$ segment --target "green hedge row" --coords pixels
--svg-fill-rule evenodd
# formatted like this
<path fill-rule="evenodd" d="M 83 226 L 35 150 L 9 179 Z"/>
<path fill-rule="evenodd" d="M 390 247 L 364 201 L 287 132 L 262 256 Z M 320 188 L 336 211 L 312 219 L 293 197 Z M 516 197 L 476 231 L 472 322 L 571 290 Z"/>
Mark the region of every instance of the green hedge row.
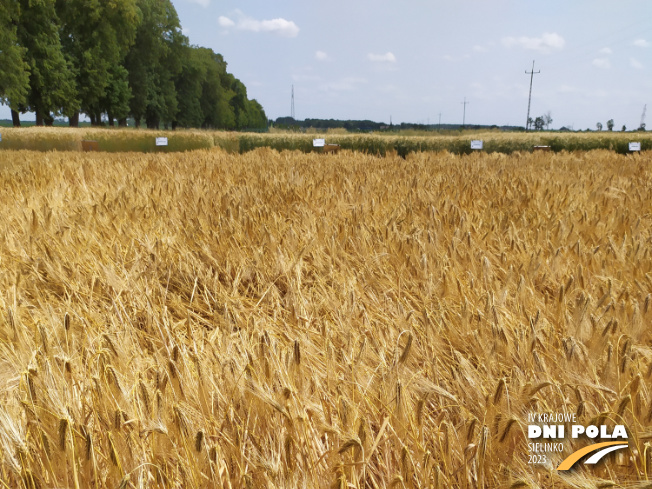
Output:
<path fill-rule="evenodd" d="M 382 135 L 336 135 L 325 138 L 327 143 L 338 144 L 344 149 L 385 156 L 389 152 L 395 152 L 400 156 L 423 151 L 446 151 L 456 154 L 472 154 L 471 141 L 477 139 L 483 139 L 483 151 L 509 154 L 515 152 L 532 152 L 535 146 L 549 146 L 552 152 L 569 151 L 586 151 L 598 149 L 607 149 L 623 154 L 629 153 L 629 141 L 640 141 L 642 150 L 652 150 L 652 134 L 642 133 L 609 135 L 591 134 L 581 134 L 547 135 L 514 133 L 516 134 L 480 134 L 476 136 L 406 137 Z M 320 151 L 312 146 L 313 135 L 265 135 L 243 134 L 238 136 L 238 151 L 242 153 L 261 147 L 268 147 L 279 150 L 298 150 L 303 152 Z M 216 139 L 216 145 L 220 146 Z"/>

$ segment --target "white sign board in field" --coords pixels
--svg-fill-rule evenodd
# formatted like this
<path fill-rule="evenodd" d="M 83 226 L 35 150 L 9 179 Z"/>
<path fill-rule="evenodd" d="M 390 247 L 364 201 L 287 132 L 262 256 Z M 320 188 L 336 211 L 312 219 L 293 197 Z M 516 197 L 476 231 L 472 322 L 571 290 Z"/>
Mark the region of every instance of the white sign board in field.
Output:
<path fill-rule="evenodd" d="M 639 142 L 629 142 L 629 151 L 633 152 L 634 151 L 641 151 L 641 143 Z"/>
<path fill-rule="evenodd" d="M 321 138 L 322 139 L 313 139 L 313 147 L 324 147 L 325 145 L 325 139 Z"/>
<path fill-rule="evenodd" d="M 471 149 L 476 150 L 482 150 L 483 148 L 483 140 L 472 140 L 471 143 Z"/>
<path fill-rule="evenodd" d="M 168 138 L 166 137 L 157 137 L 156 140 L 156 146 L 167 146 L 168 144 Z"/>

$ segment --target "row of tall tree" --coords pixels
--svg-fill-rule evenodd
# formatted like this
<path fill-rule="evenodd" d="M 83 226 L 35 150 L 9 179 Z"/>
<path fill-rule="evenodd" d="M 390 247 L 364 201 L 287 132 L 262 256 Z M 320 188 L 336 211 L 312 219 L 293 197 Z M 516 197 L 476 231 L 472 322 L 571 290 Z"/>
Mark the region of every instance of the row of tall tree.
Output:
<path fill-rule="evenodd" d="M 68 116 L 71 126 L 78 125 L 80 113 L 86 114 L 95 126 L 102 123 L 126 125 L 127 117 L 133 117 L 137 126 L 143 124 L 150 128 L 167 127 L 194 127 L 231 129 L 264 128 L 267 123 L 265 112 L 257 100 L 249 100 L 245 85 L 227 71 L 227 65 L 222 56 L 209 49 L 190 45 L 187 37 L 183 34 L 177 13 L 170 0 L 0 0 L 0 101 L 11 108 L 14 125 L 20 125 L 19 113 L 35 112 L 37 125 L 51 125 L 57 116 Z"/>

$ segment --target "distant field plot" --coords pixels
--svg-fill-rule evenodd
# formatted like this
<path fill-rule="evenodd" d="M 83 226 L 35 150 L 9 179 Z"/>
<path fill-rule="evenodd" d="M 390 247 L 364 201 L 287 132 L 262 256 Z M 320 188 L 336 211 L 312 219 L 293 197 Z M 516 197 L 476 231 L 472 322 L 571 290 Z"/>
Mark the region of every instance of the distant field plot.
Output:
<path fill-rule="evenodd" d="M 32 127 L 28 128 L 0 128 L 0 151 L 24 149 L 42 151 L 78 151 L 82 149 L 82 141 L 89 140 L 97 141 L 100 152 L 178 152 L 219 147 L 229 152 L 244 153 L 259 148 L 270 148 L 278 150 L 296 150 L 307 153 L 321 150 L 313 147 L 313 138 L 325 139 L 327 144 L 336 144 L 345 149 L 375 155 L 397 154 L 405 158 L 406 154 L 433 151 L 446 151 L 456 154 L 471 154 L 474 150 L 470 147 L 473 140 L 483 140 L 483 151 L 490 153 L 532 152 L 535 146 L 546 146 L 552 152 L 606 149 L 621 154 L 629 154 L 629 142 L 641 142 L 641 151 L 652 150 L 652 135 L 644 132 L 630 133 L 607 132 L 579 133 L 533 132 L 526 133 L 493 131 L 487 132 L 436 133 L 416 135 L 409 131 L 402 133 L 384 132 L 364 134 L 292 133 L 273 132 L 261 133 L 190 130 L 168 131 L 96 128 L 57 128 Z M 169 145 L 162 147 L 155 144 L 157 137 L 167 137 Z"/>
<path fill-rule="evenodd" d="M 254 149 L 241 154 L 217 148 L 162 154 L 0 151 L 0 371 L 0 477 L 5 487 L 146 488 L 294 488 L 605 487 L 646 482 L 652 471 L 652 390 L 652 253 L 652 155 L 619 155 L 612 151 L 456 155 L 450 152 L 388 153 L 386 158 L 349 150 L 343 137 L 339 155 Z M 529 412 L 574 413 L 581 424 L 626 425 L 629 445 L 595 466 L 581 464 L 570 473 L 555 470 L 564 457 L 585 444 L 584 440 L 565 440 L 563 450 L 531 463 L 526 427 Z"/>

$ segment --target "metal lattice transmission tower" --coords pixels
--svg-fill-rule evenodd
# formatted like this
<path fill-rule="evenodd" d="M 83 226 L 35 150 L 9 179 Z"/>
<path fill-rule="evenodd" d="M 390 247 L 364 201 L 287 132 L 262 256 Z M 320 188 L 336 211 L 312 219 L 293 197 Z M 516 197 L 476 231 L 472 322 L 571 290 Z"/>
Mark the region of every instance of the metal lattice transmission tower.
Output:
<path fill-rule="evenodd" d="M 535 61 L 533 60 L 532 70 L 529 72 L 525 71 L 526 74 L 530 74 L 531 76 L 529 93 L 528 106 L 526 124 L 525 129 L 526 127 L 526 132 L 529 128 L 530 124 L 530 116 L 531 96 L 532 92 L 533 76 L 535 74 L 539 74 L 540 70 L 536 72 L 534 70 L 534 65 Z"/>
<path fill-rule="evenodd" d="M 295 108 L 294 91 L 294 87 L 292 84 L 291 97 L 291 118 L 294 119 L 295 117 Z"/>

